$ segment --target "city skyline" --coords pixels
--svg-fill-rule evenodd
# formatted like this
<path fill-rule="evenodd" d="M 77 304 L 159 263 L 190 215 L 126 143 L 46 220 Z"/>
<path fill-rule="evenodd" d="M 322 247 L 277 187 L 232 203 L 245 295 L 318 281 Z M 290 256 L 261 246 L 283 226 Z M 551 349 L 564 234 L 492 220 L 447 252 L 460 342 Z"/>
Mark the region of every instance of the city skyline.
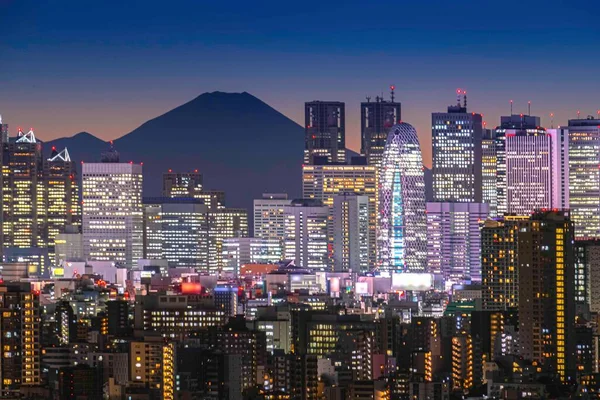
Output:
<path fill-rule="evenodd" d="M 27 15 L 32 24 L 5 23 L 0 30 L 4 39 L 0 48 L 6 58 L 0 73 L 0 90 L 11 95 L 0 100 L 0 111 L 11 126 L 33 126 L 43 141 L 87 131 L 105 140 L 118 138 L 148 120 L 206 91 L 251 92 L 302 126 L 303 122 L 303 103 L 314 100 L 346 102 L 347 117 L 347 147 L 358 152 L 360 148 L 360 104 L 368 96 L 389 96 L 389 84 L 396 85 L 396 100 L 402 103 L 402 119 L 417 127 L 426 165 L 430 166 L 430 113 L 445 110 L 452 102 L 456 87 L 468 90 L 471 110 L 482 114 L 490 129 L 499 124 L 500 115 L 509 115 L 509 100 L 514 100 L 514 111 L 527 113 L 527 102 L 532 101 L 532 114 L 540 116 L 544 127 L 551 127 L 549 114 L 554 112 L 554 125 L 566 125 L 579 109 L 582 115 L 595 114 L 600 107 L 596 94 L 600 88 L 594 67 L 597 56 L 587 52 L 587 63 L 552 63 L 555 56 L 564 61 L 578 56 L 596 43 L 600 33 L 593 28 L 594 12 L 584 3 L 573 6 L 559 2 L 542 3 L 537 1 L 519 4 L 520 15 L 532 15 L 527 25 L 518 29 L 505 22 L 505 10 L 511 7 L 456 5 L 434 2 L 434 6 L 387 4 L 386 15 L 411 15 L 411 20 L 387 27 L 393 40 L 381 41 L 382 31 L 375 21 L 383 8 L 370 5 L 342 10 L 330 5 L 312 12 L 273 7 L 237 5 L 234 12 L 221 6 L 186 3 L 158 12 L 156 3 L 141 10 L 122 5 L 116 12 L 108 6 L 97 7 L 94 17 L 88 17 L 85 9 L 75 3 L 52 6 L 28 7 L 27 2 L 2 2 L 0 10 L 8 22 Z M 561 29 L 548 29 L 548 21 L 561 20 Z M 313 26 L 334 19 L 331 27 L 312 30 Z M 153 35 L 142 35 L 140 26 L 153 26 Z M 325 34 L 332 39 L 324 44 L 318 38 Z M 514 54 L 524 54 L 515 65 Z M 539 59 L 549 61 L 540 69 Z"/>

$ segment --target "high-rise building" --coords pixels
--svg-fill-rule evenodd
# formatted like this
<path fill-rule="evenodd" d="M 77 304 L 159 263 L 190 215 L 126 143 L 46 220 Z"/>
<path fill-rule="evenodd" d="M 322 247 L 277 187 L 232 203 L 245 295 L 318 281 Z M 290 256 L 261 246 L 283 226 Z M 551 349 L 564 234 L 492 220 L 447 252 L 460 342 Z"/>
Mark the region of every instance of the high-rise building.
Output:
<path fill-rule="evenodd" d="M 551 137 L 552 143 L 552 186 L 553 208 L 564 209 L 569 209 L 569 192 L 570 188 L 569 175 L 569 143 L 568 130 L 565 128 L 559 128 L 557 129 L 547 129 L 546 132 Z"/>
<path fill-rule="evenodd" d="M 79 232 L 81 228 L 81 210 L 79 196 L 79 186 L 77 180 L 77 171 L 74 163 L 70 158 L 69 152 L 66 148 L 59 152 L 57 152 L 56 148 L 52 148 L 51 157 L 44 161 L 44 166 L 43 177 L 45 185 L 46 209 L 46 221 L 47 241 L 49 249 L 49 256 L 54 265 L 58 265 L 59 261 L 56 255 L 56 239 L 58 235 L 67 232 L 67 228 Z"/>
<path fill-rule="evenodd" d="M 369 233 L 368 237 L 369 255 L 369 268 L 375 267 L 377 259 L 377 248 L 376 244 L 378 207 L 378 184 L 377 167 L 361 163 L 362 158 L 354 158 L 351 164 L 338 164 L 304 165 L 303 170 L 302 192 L 303 198 L 320 200 L 329 208 L 328 239 L 331 245 L 334 239 L 334 226 L 333 205 L 335 196 L 344 193 L 349 193 L 368 197 L 368 213 Z"/>
<path fill-rule="evenodd" d="M 334 197 L 332 211 L 333 217 L 333 263 L 334 271 L 345 272 L 354 272 L 358 273 L 368 271 L 370 266 L 369 240 L 370 236 L 369 221 L 369 198 L 366 196 L 357 195 L 349 193 L 343 193 Z"/>
<path fill-rule="evenodd" d="M 187 197 L 192 198 L 197 197 L 202 192 L 203 186 L 203 175 L 196 170 L 192 172 L 180 173 L 169 171 L 163 174 L 163 196 L 168 197 Z"/>
<path fill-rule="evenodd" d="M 493 130 L 483 128 L 483 136 L 481 145 L 482 149 L 482 202 L 489 205 L 489 212 L 491 217 L 497 217 L 497 168 L 496 145 Z"/>
<path fill-rule="evenodd" d="M 474 281 L 481 282 L 481 235 L 480 226 L 489 214 L 489 205 L 482 203 L 435 203 L 429 202 L 427 206 L 427 224 L 428 272 L 442 275 L 448 287 L 452 284 L 466 284 Z"/>
<path fill-rule="evenodd" d="M 305 103 L 305 141 L 304 164 L 312 164 L 315 157 L 324 157 L 330 162 L 344 162 L 346 157 L 345 152 L 345 104 L 342 102 L 324 101 L 314 101 Z"/>
<path fill-rule="evenodd" d="M 208 270 L 211 272 L 222 272 L 225 266 L 223 258 L 223 243 L 225 239 L 237 237 L 248 237 L 248 218 L 246 209 L 226 208 L 215 210 L 209 210 L 208 214 Z"/>
<path fill-rule="evenodd" d="M 575 285 L 575 299 L 578 315 L 585 314 L 590 311 L 597 313 L 600 309 L 600 273 L 600 240 L 596 239 L 588 239 L 584 240 L 575 240 L 574 247 L 575 267 L 575 273 L 574 277 Z"/>
<path fill-rule="evenodd" d="M 361 132 L 362 136 L 361 145 L 361 152 L 367 159 L 368 164 L 374 166 L 379 166 L 382 158 L 388 134 L 391 128 L 401 120 L 401 104 L 394 101 L 393 96 L 394 87 L 392 85 L 392 101 L 385 101 L 382 97 L 376 96 L 376 100 L 372 103 L 368 97 L 366 102 L 361 102 Z"/>
<path fill-rule="evenodd" d="M 254 210 L 254 237 L 262 239 L 278 241 L 283 254 L 283 242 L 285 235 L 285 227 L 283 211 L 284 206 L 291 204 L 291 200 L 289 200 L 287 194 L 281 193 L 264 193 L 261 199 L 254 199 L 253 206 Z"/>
<path fill-rule="evenodd" d="M 516 115 L 512 114 L 509 116 L 502 116 L 500 125 L 494 130 L 496 152 L 497 168 L 497 215 L 502 215 L 507 212 L 507 183 L 506 148 L 506 138 L 519 132 L 524 133 L 528 130 L 538 132 L 540 125 L 540 118 L 528 115 Z"/>
<path fill-rule="evenodd" d="M 164 259 L 168 261 L 170 267 L 185 267 L 206 268 L 208 264 L 208 226 L 207 217 L 208 209 L 201 199 L 191 198 L 180 198 L 161 197 L 157 198 L 144 198 L 144 258 L 153 259 Z"/>
<path fill-rule="evenodd" d="M 292 201 L 290 205 L 284 206 L 285 235 L 284 242 L 284 258 L 294 260 L 295 265 L 299 267 L 317 270 L 324 270 L 328 269 L 328 245 L 327 224 L 329 212 L 328 207 L 323 205 L 321 201 L 305 199 L 298 199 Z"/>
<path fill-rule="evenodd" d="M 553 193 L 553 163 L 552 150 L 553 144 L 552 136 L 546 133 L 545 129 L 538 127 L 529 129 L 520 130 L 514 133 L 505 132 L 506 184 L 506 209 L 508 213 L 515 213 L 519 215 L 528 215 L 536 209 L 551 208 L 555 205 Z"/>
<path fill-rule="evenodd" d="M 425 271 L 427 255 L 427 236 L 425 208 L 425 187 L 422 157 L 416 130 L 410 125 L 406 123 L 401 123 L 394 126 L 389 133 L 379 173 L 379 223 L 377 237 L 378 259 L 378 268 L 382 270 Z"/>
<path fill-rule="evenodd" d="M 600 163 L 600 119 L 589 118 L 569 120 L 568 132 L 569 196 L 569 207 L 571 211 L 571 216 L 575 229 L 575 237 L 579 239 L 585 239 L 600 238 L 600 171 L 598 167 Z"/>
<path fill-rule="evenodd" d="M 8 124 L 3 124 L 1 114 L 0 116 L 0 194 L 4 197 L 4 164 L 3 160 L 5 144 L 8 144 Z M 4 259 L 3 258 L 4 236 L 4 221 L 4 214 L 3 209 L 4 205 L 4 201 L 0 199 L 0 260 Z"/>
<path fill-rule="evenodd" d="M 17 138 L 13 138 L 4 146 L 3 163 L 4 186 L 2 196 L 4 218 L 3 219 L 3 247 L 28 248 L 36 247 L 41 248 L 46 248 L 44 228 L 45 206 L 44 208 L 45 198 L 43 178 L 42 144 L 37 141 L 33 130 L 25 133 L 19 129 Z"/>
<path fill-rule="evenodd" d="M 96 163 L 83 163 L 82 169 L 83 229 L 84 251 L 86 258 L 90 260 L 98 260 L 111 261 L 129 266 L 133 266 L 135 262 L 143 257 L 143 240 L 142 165 L 138 164 L 118 162 L 118 154 L 114 150 L 103 154 L 103 159 L 108 162 Z"/>
<path fill-rule="evenodd" d="M 275 264 L 282 259 L 281 244 L 279 240 L 266 239 L 254 237 L 236 237 L 224 239 L 223 244 L 223 261 L 224 265 L 223 270 L 226 272 L 233 273 L 236 277 L 239 272 L 240 267 L 246 264 Z"/>
<path fill-rule="evenodd" d="M 458 100 L 456 106 L 449 106 L 446 113 L 432 113 L 432 165 L 434 202 L 473 202 L 480 203 L 482 199 L 482 114 L 467 113 L 466 93 L 464 97 L 464 104 L 461 104 L 460 96 L 462 92 L 458 90 Z"/>
<path fill-rule="evenodd" d="M 2 333 L 3 356 L 0 362 L 0 371 L 2 378 L 0 382 L 0 394 L 5 395 L 13 394 L 23 386 L 37 386 L 41 384 L 41 374 L 40 365 L 41 361 L 40 334 L 40 313 L 39 296 L 31 291 L 29 283 L 17 285 L 0 286 L 0 326 Z"/>
<path fill-rule="evenodd" d="M 520 355 L 524 358 L 539 363 L 545 371 L 558 375 L 563 383 L 575 378 L 575 304 L 573 226 L 569 218 L 568 211 L 536 211 L 525 226 L 521 228 L 518 234 L 519 308 L 518 306 Z"/>
<path fill-rule="evenodd" d="M 481 234 L 482 291 L 483 309 L 489 311 L 501 311 L 518 308 L 519 302 L 518 248 L 518 233 L 521 227 L 527 223 L 528 216 L 512 216 L 506 215 L 503 219 L 485 221 Z"/>

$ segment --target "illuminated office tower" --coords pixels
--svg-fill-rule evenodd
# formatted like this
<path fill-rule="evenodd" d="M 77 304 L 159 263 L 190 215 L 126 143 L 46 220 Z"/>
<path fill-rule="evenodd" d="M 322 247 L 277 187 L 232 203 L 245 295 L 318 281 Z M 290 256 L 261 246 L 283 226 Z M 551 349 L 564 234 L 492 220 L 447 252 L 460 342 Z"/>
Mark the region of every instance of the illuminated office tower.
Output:
<path fill-rule="evenodd" d="M 412 126 L 406 123 L 401 123 L 394 126 L 389 133 L 379 173 L 379 221 L 377 237 L 377 245 L 378 269 L 383 270 L 400 270 L 410 272 L 425 271 L 427 259 L 427 233 L 425 209 L 425 188 L 422 158 L 416 131 Z"/>
<path fill-rule="evenodd" d="M 244 237 L 248 237 L 248 218 L 246 209 L 226 208 L 216 210 L 211 210 L 207 213 L 208 233 L 208 270 L 211 272 L 223 272 L 225 265 L 223 258 L 223 243 L 226 238 Z"/>
<path fill-rule="evenodd" d="M 370 266 L 369 249 L 369 197 L 357 195 L 350 193 L 342 193 L 333 197 L 333 262 L 334 271 L 339 272 L 354 272 L 358 273 L 368 271 Z"/>
<path fill-rule="evenodd" d="M 482 293 L 483 300 L 482 305 L 484 311 L 501 311 L 518 308 L 519 302 L 518 249 L 518 233 L 521 227 L 526 225 L 529 216 L 507 216 L 498 220 L 486 220 L 481 231 Z"/>
<path fill-rule="evenodd" d="M 333 229 L 333 205 L 335 196 L 344 193 L 349 193 L 368 197 L 369 227 L 369 268 L 375 268 L 377 260 L 377 241 L 378 190 L 377 185 L 378 179 L 376 166 L 360 164 L 364 158 L 354 158 L 351 164 L 303 165 L 303 173 L 302 190 L 303 198 L 319 200 L 329 208 L 328 239 L 331 244 L 334 240 Z"/>
<path fill-rule="evenodd" d="M 254 199 L 253 205 L 254 217 L 254 237 L 262 239 L 279 241 L 281 250 L 283 254 L 283 242 L 285 235 L 285 227 L 283 211 L 284 206 L 291 204 L 291 200 L 289 200 L 287 194 L 281 193 L 264 193 L 261 199 Z"/>
<path fill-rule="evenodd" d="M 345 104 L 342 102 L 322 101 L 305 102 L 305 141 L 304 164 L 312 164 L 315 157 L 324 157 L 330 162 L 345 162 Z"/>
<path fill-rule="evenodd" d="M 600 119 L 589 118 L 569 120 L 568 132 L 569 152 L 568 156 L 569 172 L 569 207 L 571 211 L 571 216 L 575 229 L 575 237 L 579 239 L 585 239 L 600 238 Z"/>
<path fill-rule="evenodd" d="M 202 192 L 203 186 L 203 178 L 202 174 L 195 170 L 193 172 L 179 173 L 170 170 L 166 173 L 163 173 L 163 196 L 168 197 L 188 197 L 192 198 L 197 197 Z"/>
<path fill-rule="evenodd" d="M 143 258 L 143 239 L 142 164 L 118 163 L 118 154 L 114 150 L 103 155 L 105 162 L 97 163 L 83 163 L 82 170 L 83 227 L 84 253 L 88 260 L 97 260 L 112 261 L 131 267 L 139 259 Z"/>
<path fill-rule="evenodd" d="M 544 208 L 551 208 L 555 205 L 553 193 L 553 159 L 552 152 L 553 142 L 552 137 L 542 128 L 537 127 L 517 131 L 513 133 L 506 131 L 505 137 L 506 187 L 506 212 L 521 215 L 530 215 L 534 210 Z"/>
<path fill-rule="evenodd" d="M 237 237 L 224 239 L 223 244 L 223 261 L 224 265 L 223 270 L 237 276 L 242 265 L 249 264 L 275 264 L 282 259 L 282 255 L 280 241 L 251 237 Z"/>
<path fill-rule="evenodd" d="M 573 226 L 569 218 L 568 211 L 538 211 L 533 214 L 525 226 L 518 233 L 519 315 L 519 355 L 528 360 L 538 362 L 545 371 L 558 375 L 563 383 L 575 377 L 575 304 Z"/>
<path fill-rule="evenodd" d="M 494 130 L 497 166 L 497 215 L 502 215 L 507 212 L 507 179 L 506 156 L 506 137 L 513 136 L 519 133 L 526 133 L 527 130 L 538 131 L 540 126 L 540 118 L 528 115 L 512 115 L 508 116 L 502 116 L 500 125 Z"/>
<path fill-rule="evenodd" d="M 0 360 L 0 372 L 2 376 L 0 395 L 13 395 L 23 386 L 40 386 L 41 380 L 40 315 L 39 296 L 31 291 L 29 283 L 20 285 L 6 285 L 0 286 L 0 326 L 2 333 L 3 356 Z"/>
<path fill-rule="evenodd" d="M 361 102 L 361 132 L 362 136 L 361 145 L 361 154 L 365 156 L 369 165 L 378 166 L 382 158 L 388 134 L 391 128 L 401 120 L 401 104 L 394 101 L 394 87 L 391 85 L 391 101 L 384 100 L 383 97 L 376 96 L 375 101 L 371 102 L 369 96 L 366 102 Z"/>
<path fill-rule="evenodd" d="M 483 129 L 482 148 L 482 202 L 489 205 L 489 212 L 491 217 L 497 217 L 497 170 L 496 147 L 494 135 L 494 131 L 490 129 Z"/>
<path fill-rule="evenodd" d="M 309 199 L 298 199 L 292 201 L 290 205 L 284 206 L 285 235 L 284 242 L 284 259 L 294 260 L 295 265 L 299 267 L 323 271 L 328 269 L 328 250 L 327 223 L 329 212 L 328 207 L 324 206 L 321 201 Z"/>
<path fill-rule="evenodd" d="M 55 255 L 56 239 L 58 235 L 65 233 L 68 226 L 69 229 L 79 231 L 81 227 L 81 211 L 79 197 L 79 186 L 77 180 L 77 172 L 74 161 L 71 161 L 67 148 L 58 153 L 54 147 L 50 156 L 44 163 L 43 177 L 45 185 L 46 207 L 46 231 L 50 260 L 56 265 L 58 265 L 58 259 Z"/>
<path fill-rule="evenodd" d="M 25 133 L 19 129 L 17 138 L 13 138 L 4 146 L 3 163 L 3 191 L 2 195 L 3 209 L 3 230 L 4 238 L 3 243 L 4 247 L 23 248 L 46 248 L 44 229 L 45 209 L 45 198 L 43 178 L 42 145 L 36 139 L 33 130 Z"/>
<path fill-rule="evenodd" d="M 458 90 L 457 105 L 449 106 L 446 113 L 432 113 L 432 167 L 434 202 L 473 202 L 480 203 L 482 199 L 482 114 L 467 113 L 467 102 L 466 93 L 464 97 L 464 104 L 461 105 L 460 90 Z"/>
<path fill-rule="evenodd" d="M 481 238 L 480 225 L 487 217 L 489 213 L 489 205 L 482 203 L 441 203 L 427 203 L 427 224 L 428 272 L 443 275 L 447 287 L 453 284 L 465 284 L 481 281 Z"/>
<path fill-rule="evenodd" d="M 151 259 L 166 259 L 170 267 L 186 267 L 205 268 L 208 264 L 208 227 L 207 218 L 208 208 L 203 203 L 201 199 L 161 197 L 157 198 L 144 198 L 144 258 Z"/>

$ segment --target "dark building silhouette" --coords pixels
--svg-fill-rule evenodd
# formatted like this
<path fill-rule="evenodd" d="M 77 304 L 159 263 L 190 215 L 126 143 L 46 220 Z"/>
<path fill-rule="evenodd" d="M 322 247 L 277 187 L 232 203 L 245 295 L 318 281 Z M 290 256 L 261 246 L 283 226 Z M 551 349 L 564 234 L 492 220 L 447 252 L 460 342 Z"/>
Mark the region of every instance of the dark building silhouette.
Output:
<path fill-rule="evenodd" d="M 304 164 L 313 164 L 315 157 L 326 157 L 329 162 L 345 162 L 346 157 L 345 140 L 345 104 L 342 102 L 324 101 L 314 101 L 305 103 L 305 141 Z"/>

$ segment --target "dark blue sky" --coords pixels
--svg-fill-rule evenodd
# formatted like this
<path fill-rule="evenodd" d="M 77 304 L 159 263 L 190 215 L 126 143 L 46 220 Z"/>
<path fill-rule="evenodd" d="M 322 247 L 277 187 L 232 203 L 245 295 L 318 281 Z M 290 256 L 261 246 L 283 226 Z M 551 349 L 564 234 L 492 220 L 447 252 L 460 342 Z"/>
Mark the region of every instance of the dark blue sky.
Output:
<path fill-rule="evenodd" d="M 515 112 L 524 112 L 530 99 L 533 113 L 542 116 L 544 125 L 550 126 L 549 112 L 555 112 L 555 124 L 564 123 L 580 109 L 583 115 L 594 114 L 600 107 L 600 8 L 595 1 L 429 1 L 259 2 L 149 1 L 137 2 L 79 1 L 41 2 L 22 0 L 0 0 L 0 113 L 11 126 L 33 126 L 43 140 L 87 130 L 105 139 L 118 137 L 147 120 L 206 91 L 248 91 L 302 124 L 303 102 L 314 99 L 346 101 L 347 106 L 349 147 L 359 147 L 359 103 L 366 95 L 377 96 L 393 82 L 403 106 L 403 119 L 417 126 L 426 155 L 429 147 L 430 112 L 441 111 L 454 100 L 457 86 L 468 89 L 470 110 L 483 113 L 489 127 L 498 124 L 499 116 L 509 111 L 508 100 L 515 100 Z"/>

